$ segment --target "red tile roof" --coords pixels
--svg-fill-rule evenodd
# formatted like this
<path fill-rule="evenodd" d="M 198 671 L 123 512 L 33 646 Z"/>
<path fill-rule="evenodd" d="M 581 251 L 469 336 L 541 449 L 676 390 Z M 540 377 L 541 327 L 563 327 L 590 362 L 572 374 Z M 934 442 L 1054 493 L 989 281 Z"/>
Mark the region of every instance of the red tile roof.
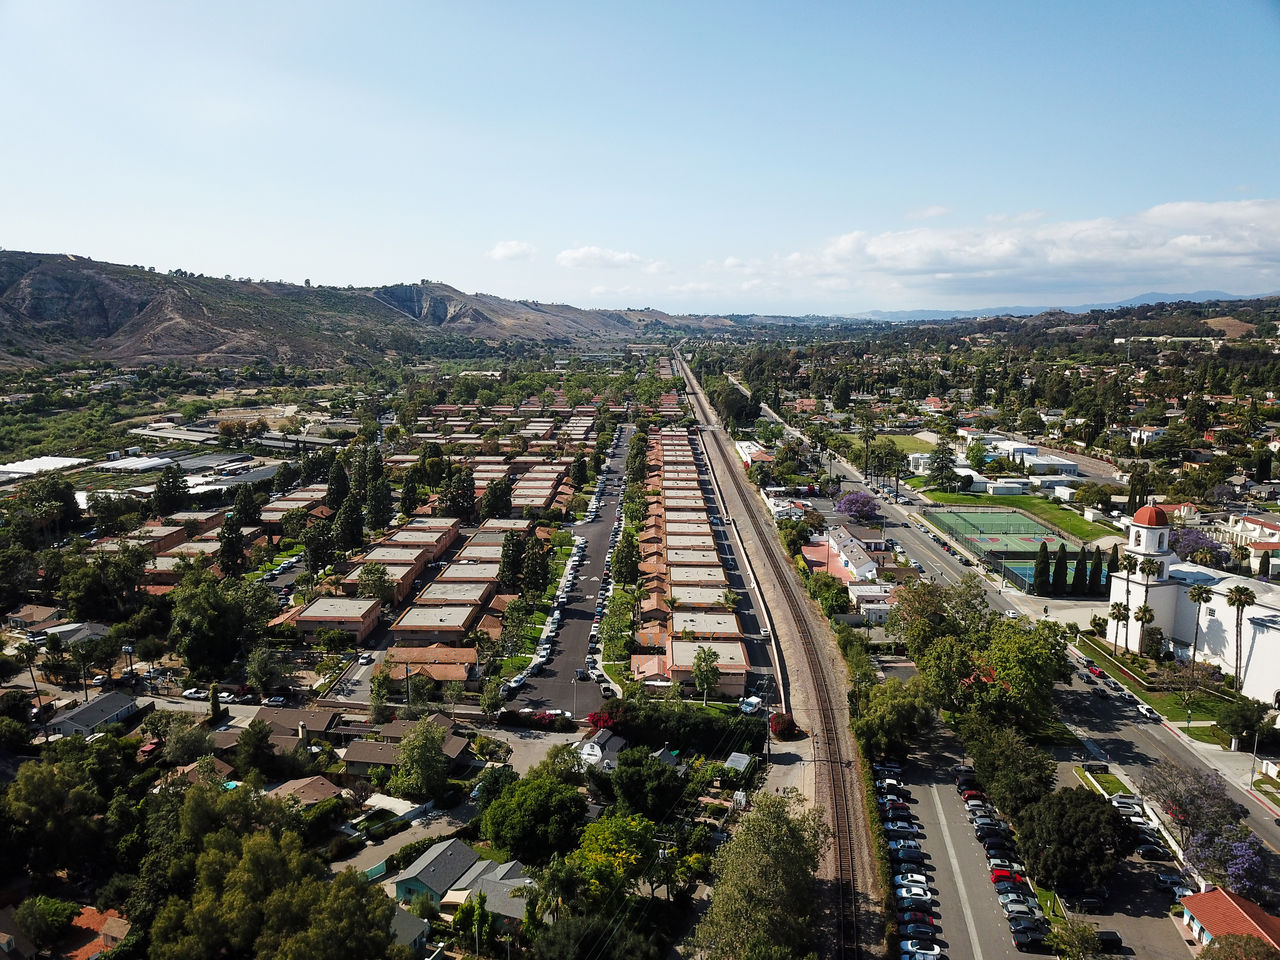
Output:
<path fill-rule="evenodd" d="M 1266 913 L 1260 906 L 1233 893 L 1220 889 L 1216 889 L 1208 892 L 1193 894 L 1180 898 L 1184 908 L 1214 937 L 1226 934 L 1238 934 L 1260 937 L 1274 947 L 1280 950 L 1280 918 Z"/>

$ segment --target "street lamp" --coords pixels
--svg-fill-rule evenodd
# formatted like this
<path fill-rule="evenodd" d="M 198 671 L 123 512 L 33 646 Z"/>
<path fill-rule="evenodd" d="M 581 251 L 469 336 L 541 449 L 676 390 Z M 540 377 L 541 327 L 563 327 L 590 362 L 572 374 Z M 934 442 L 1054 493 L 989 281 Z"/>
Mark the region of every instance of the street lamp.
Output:
<path fill-rule="evenodd" d="M 1258 741 L 1260 730 L 1260 725 L 1255 728 L 1255 735 L 1251 760 L 1251 767 L 1247 789 L 1252 790 L 1256 771 L 1256 765 Z"/>
<path fill-rule="evenodd" d="M 1192 712 L 1190 706 L 1187 707 L 1186 726 L 1186 732 L 1189 737 L 1190 726 L 1192 717 Z"/>
<path fill-rule="evenodd" d="M 573 717 L 576 721 L 577 717 L 577 678 L 575 677 L 570 680 L 573 692 Z"/>

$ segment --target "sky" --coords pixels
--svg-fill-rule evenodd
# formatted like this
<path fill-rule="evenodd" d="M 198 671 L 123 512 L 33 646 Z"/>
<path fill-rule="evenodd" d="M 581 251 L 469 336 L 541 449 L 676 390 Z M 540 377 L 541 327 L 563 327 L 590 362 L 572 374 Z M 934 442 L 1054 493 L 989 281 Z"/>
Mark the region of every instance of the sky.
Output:
<path fill-rule="evenodd" d="M 358 286 L 432 279 L 469 292 L 590 307 L 653 307 L 675 313 L 857 314 L 860 310 L 1080 304 L 1211 288 L 1245 296 L 1280 288 L 1280 0 L 1073 2 L 580 2 L 171 2 L 0 0 L 0 80 L 7 122 L 0 157 L 0 246 L 215 275 Z"/>

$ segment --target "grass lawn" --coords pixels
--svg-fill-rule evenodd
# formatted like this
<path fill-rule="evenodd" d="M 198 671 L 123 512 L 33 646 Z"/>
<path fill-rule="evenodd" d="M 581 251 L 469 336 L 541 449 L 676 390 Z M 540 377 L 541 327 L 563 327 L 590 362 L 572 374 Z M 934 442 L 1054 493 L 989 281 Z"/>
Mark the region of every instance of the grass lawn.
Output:
<path fill-rule="evenodd" d="M 901 450 L 906 454 L 919 453 L 930 453 L 935 449 L 935 445 L 920 439 L 912 435 L 890 435 L 880 434 L 880 436 L 886 436 Z M 842 435 L 856 448 L 860 448 L 863 442 L 860 435 L 846 433 Z"/>
<path fill-rule="evenodd" d="M 1061 720 L 1049 719 L 1042 726 L 1031 733 L 1029 739 L 1040 747 L 1061 746 L 1075 747 L 1079 745 L 1078 739 Z"/>
<path fill-rule="evenodd" d="M 629 665 L 625 663 L 615 663 L 605 662 L 601 667 L 608 677 L 620 686 L 623 686 L 631 682 L 631 675 Z"/>
<path fill-rule="evenodd" d="M 1127 789 L 1119 778 L 1110 774 L 1094 774 L 1094 778 L 1103 789 L 1108 797 L 1127 792 Z"/>
<path fill-rule="evenodd" d="M 1225 748 L 1230 746 L 1230 736 L 1215 725 L 1213 726 L 1191 726 L 1188 731 L 1184 726 L 1183 731 L 1191 738 L 1200 742 L 1217 744 Z"/>
<path fill-rule="evenodd" d="M 1039 497 L 1027 495 L 993 495 L 931 491 L 926 495 L 935 502 L 945 504 L 980 506 L 1001 506 L 1023 510 L 1070 535 L 1086 542 L 1114 534 L 1115 530 L 1086 520 L 1074 511 Z"/>
<path fill-rule="evenodd" d="M 1112 648 L 1083 633 L 1076 638 L 1076 645 L 1094 657 L 1101 668 L 1172 723 L 1177 723 L 1186 719 L 1186 708 L 1178 693 L 1164 691 L 1145 691 L 1139 686 L 1132 684 L 1117 668 L 1111 653 Z M 1216 720 L 1220 711 L 1228 701 L 1200 691 L 1193 695 L 1191 702 L 1192 720 Z"/>
<path fill-rule="evenodd" d="M 927 482 L 926 478 L 921 476 L 914 476 L 906 479 L 905 484 L 909 487 L 915 490 L 922 490 Z"/>

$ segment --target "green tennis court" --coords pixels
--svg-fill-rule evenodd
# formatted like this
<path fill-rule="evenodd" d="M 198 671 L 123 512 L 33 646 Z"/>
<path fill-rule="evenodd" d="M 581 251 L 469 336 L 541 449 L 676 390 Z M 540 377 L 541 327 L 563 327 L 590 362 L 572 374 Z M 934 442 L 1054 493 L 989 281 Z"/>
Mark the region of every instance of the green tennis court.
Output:
<path fill-rule="evenodd" d="M 1033 558 L 1042 543 L 1046 545 L 1050 553 L 1054 553 L 1060 544 L 1065 544 L 1070 551 L 1075 551 L 1075 546 L 1044 523 L 1014 511 L 932 511 L 927 515 L 930 521 L 947 532 L 958 541 L 968 545 L 979 554 L 997 553 L 1009 559 L 1020 554 Z"/>

